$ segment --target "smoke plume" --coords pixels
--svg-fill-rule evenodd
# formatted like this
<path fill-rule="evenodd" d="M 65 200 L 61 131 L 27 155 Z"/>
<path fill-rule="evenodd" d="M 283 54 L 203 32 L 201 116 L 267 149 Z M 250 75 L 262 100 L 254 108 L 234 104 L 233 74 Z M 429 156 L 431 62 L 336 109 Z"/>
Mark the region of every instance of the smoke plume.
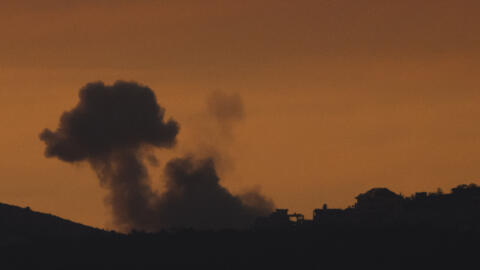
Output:
<path fill-rule="evenodd" d="M 152 231 L 175 227 L 190 227 L 200 229 L 244 228 L 250 225 L 257 216 L 264 215 L 272 211 L 273 203 L 256 192 L 236 196 L 220 185 L 213 158 L 196 159 L 193 155 L 170 160 L 165 167 L 165 191 L 158 193 L 153 191 L 145 162 L 156 163 L 155 157 L 151 155 L 151 148 L 172 148 L 176 143 L 176 137 L 179 131 L 179 124 L 172 119 L 164 120 L 165 110 L 159 106 L 152 90 L 136 83 L 119 81 L 109 87 L 101 82 L 87 84 L 80 91 L 80 100 L 76 107 L 61 116 L 59 127 L 54 132 L 46 128 L 40 135 L 40 139 L 46 143 L 45 156 L 56 157 L 63 161 L 70 162 L 87 161 L 98 176 L 101 186 L 110 190 L 106 201 L 112 208 L 113 222 L 122 230 L 128 231 L 132 229 Z M 237 114 L 223 114 L 232 106 L 227 104 L 225 108 L 218 112 L 219 117 L 236 118 Z M 233 108 L 237 113 L 239 108 Z"/>
<path fill-rule="evenodd" d="M 222 136 L 231 136 L 233 124 L 240 121 L 244 118 L 245 113 L 243 103 L 241 97 L 237 94 L 233 94 L 229 95 L 223 92 L 217 91 L 211 93 L 207 99 L 207 108 L 208 112 L 218 124 L 222 131 Z"/>
<path fill-rule="evenodd" d="M 234 127 L 243 121 L 245 117 L 245 112 L 243 102 L 241 96 L 235 93 L 228 93 L 217 90 L 208 95 L 205 103 L 206 107 L 204 112 L 195 114 L 194 123 L 190 123 L 190 130 L 189 134 L 193 139 L 194 145 L 189 146 L 189 149 L 194 149 L 197 156 L 213 158 L 217 172 L 224 178 L 226 173 L 234 170 L 234 159 L 232 155 L 232 147 L 234 140 Z"/>

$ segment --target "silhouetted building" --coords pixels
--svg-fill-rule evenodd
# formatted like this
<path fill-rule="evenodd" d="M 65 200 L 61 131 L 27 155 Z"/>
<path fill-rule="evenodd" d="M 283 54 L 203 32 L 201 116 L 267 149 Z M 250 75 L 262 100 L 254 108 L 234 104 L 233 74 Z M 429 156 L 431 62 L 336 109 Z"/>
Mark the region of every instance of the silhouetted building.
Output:
<path fill-rule="evenodd" d="M 258 217 L 255 222 L 255 228 L 258 229 L 290 229 L 293 225 L 289 218 L 288 213 L 288 209 L 276 209 L 276 211 L 272 213 L 267 217 Z"/>
<path fill-rule="evenodd" d="M 474 229 L 480 231 L 480 186 L 472 185 L 460 185 L 452 189 L 452 193 L 446 194 L 439 192 L 428 193 L 424 192 L 418 192 L 411 196 L 406 198 L 385 188 L 374 188 L 357 196 L 355 205 L 346 209 L 331 209 L 325 204 L 320 208 L 314 209 L 312 220 L 306 220 L 302 214 L 297 213 L 289 214 L 287 209 L 278 209 L 267 217 L 258 218 L 255 225 L 255 229 L 307 229 L 313 226 L 318 228 L 359 227 L 417 226 L 428 226 L 433 228 L 448 229 L 456 228 L 460 230 L 467 230 Z"/>
<path fill-rule="evenodd" d="M 355 209 L 366 210 L 390 210 L 396 208 L 402 204 L 403 197 L 393 192 L 386 188 L 374 188 L 364 193 L 361 194 L 356 197 L 357 201 L 355 205 Z"/>
<path fill-rule="evenodd" d="M 344 221 L 345 213 L 345 211 L 341 209 L 329 209 L 326 204 L 324 204 L 322 209 L 314 209 L 313 214 L 313 223 L 316 225 L 333 225 L 338 224 Z"/>
<path fill-rule="evenodd" d="M 276 211 L 271 214 L 267 217 L 259 217 L 256 219 L 255 226 L 256 229 L 291 229 L 303 225 L 311 223 L 311 221 L 304 220 L 304 215 L 299 213 L 288 214 L 288 209 L 276 209 Z"/>

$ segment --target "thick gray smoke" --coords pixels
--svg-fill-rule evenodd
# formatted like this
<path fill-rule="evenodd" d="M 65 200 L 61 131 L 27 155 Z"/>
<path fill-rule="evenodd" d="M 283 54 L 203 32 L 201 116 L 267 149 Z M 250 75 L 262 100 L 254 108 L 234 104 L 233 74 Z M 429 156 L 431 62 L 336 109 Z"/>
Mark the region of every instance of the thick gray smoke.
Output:
<path fill-rule="evenodd" d="M 220 185 L 213 161 L 213 159 L 208 159 L 197 161 L 192 157 L 186 157 L 172 160 L 166 165 L 167 185 L 167 190 L 159 200 L 156 209 L 158 209 L 159 218 L 165 221 L 169 226 L 180 227 L 209 228 L 209 227 L 222 228 L 245 228 L 250 225 L 256 217 L 271 213 L 273 206 L 271 202 L 258 194 L 261 199 L 252 204 L 251 201 L 242 201 L 242 196 L 234 196 L 225 188 Z"/>
<path fill-rule="evenodd" d="M 160 194 L 153 191 L 144 162 L 153 162 L 157 161 L 148 152 L 152 147 L 169 148 L 174 147 L 179 129 L 178 123 L 172 119 L 164 121 L 164 108 L 159 106 L 152 90 L 136 83 L 119 81 L 110 87 L 100 82 L 88 84 L 80 90 L 80 100 L 76 107 L 62 115 L 59 126 L 55 132 L 45 128 L 39 138 L 47 144 L 45 153 L 46 157 L 55 157 L 67 162 L 88 161 L 99 177 L 101 185 L 109 190 L 109 195 L 106 201 L 111 205 L 114 222 L 120 229 L 128 231 L 132 229 L 152 231 L 175 227 L 190 227 L 200 229 L 242 228 L 249 227 L 257 216 L 268 214 L 273 208 L 272 202 L 266 199 L 257 192 L 253 192 L 246 195 L 236 196 L 220 185 L 214 162 L 211 158 L 197 160 L 192 156 L 170 160 L 165 167 L 165 191 Z"/>

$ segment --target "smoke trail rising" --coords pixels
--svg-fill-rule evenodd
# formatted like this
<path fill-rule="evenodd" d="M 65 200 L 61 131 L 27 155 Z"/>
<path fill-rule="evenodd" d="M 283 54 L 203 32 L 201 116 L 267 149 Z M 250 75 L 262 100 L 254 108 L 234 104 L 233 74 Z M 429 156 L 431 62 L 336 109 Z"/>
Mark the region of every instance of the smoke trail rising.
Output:
<path fill-rule="evenodd" d="M 268 214 L 273 207 L 273 202 L 254 192 L 248 196 L 236 196 L 220 185 L 213 158 L 207 158 L 198 160 L 191 156 L 170 160 L 165 167 L 165 178 L 166 190 L 160 194 L 153 191 L 145 162 L 157 162 L 148 152 L 153 148 L 172 148 L 176 143 L 176 137 L 179 131 L 179 124 L 171 118 L 167 122 L 164 118 L 165 110 L 157 102 L 155 95 L 151 89 L 133 82 L 118 81 L 109 87 L 101 82 L 87 84 L 81 89 L 77 106 L 61 115 L 59 127 L 54 131 L 46 129 L 40 134 L 40 139 L 46 143 L 45 155 L 69 162 L 88 161 L 98 177 L 102 186 L 110 191 L 106 201 L 111 206 L 114 222 L 120 229 L 127 231 L 133 229 L 152 231 L 174 227 L 190 227 L 202 229 L 237 228 L 244 228 L 252 223 L 256 216 Z"/>

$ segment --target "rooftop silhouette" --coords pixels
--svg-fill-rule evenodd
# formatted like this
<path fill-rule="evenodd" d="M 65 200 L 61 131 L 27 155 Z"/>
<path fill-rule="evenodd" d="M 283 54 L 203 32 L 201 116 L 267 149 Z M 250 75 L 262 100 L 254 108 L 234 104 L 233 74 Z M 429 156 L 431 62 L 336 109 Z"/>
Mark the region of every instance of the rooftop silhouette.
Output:
<path fill-rule="evenodd" d="M 364 227 L 409 226 L 416 226 L 427 225 L 431 227 L 446 228 L 480 228 L 480 187 L 474 184 L 460 185 L 452 189 L 450 193 L 443 193 L 440 189 L 436 192 L 418 192 L 408 197 L 397 194 L 386 188 L 374 188 L 356 196 L 356 203 L 352 206 L 345 209 L 329 209 L 325 203 L 323 209 L 314 209 L 312 219 L 304 219 L 302 214 L 288 214 L 288 209 L 278 209 L 267 217 L 259 217 L 256 221 L 255 228 L 260 230 L 277 229 L 310 229 L 314 227 L 331 226 Z M 292 218 L 301 215 L 300 219 L 293 220 Z"/>

